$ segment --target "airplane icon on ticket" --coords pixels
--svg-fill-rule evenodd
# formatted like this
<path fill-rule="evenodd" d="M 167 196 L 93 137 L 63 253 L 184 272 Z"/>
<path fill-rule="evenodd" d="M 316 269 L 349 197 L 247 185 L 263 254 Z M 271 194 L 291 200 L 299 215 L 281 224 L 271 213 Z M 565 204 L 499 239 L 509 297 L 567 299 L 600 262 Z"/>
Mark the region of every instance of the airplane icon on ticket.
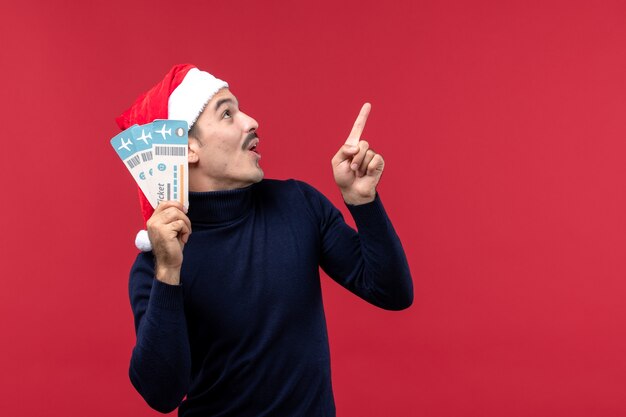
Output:
<path fill-rule="evenodd" d="M 127 143 L 126 141 L 125 143 L 124 138 L 121 138 L 121 146 L 117 148 L 119 150 L 124 149 L 129 152 L 131 152 L 131 150 L 128 146 L 132 144 L 132 140 L 130 139 L 129 138 Z"/>
<path fill-rule="evenodd" d="M 142 128 L 142 134 L 138 139 L 137 137 L 137 141 L 143 141 L 147 146 L 148 144 L 147 138 L 148 139 L 152 139 L 151 134 L 152 133 L 149 133 L 146 135 L 144 130 Z"/>
<path fill-rule="evenodd" d="M 166 128 L 166 124 L 163 124 L 161 130 L 157 130 L 154 132 L 159 133 L 162 135 L 164 142 L 166 139 L 166 134 L 169 134 L 171 137 L 171 128 L 167 130 L 164 128 Z"/>

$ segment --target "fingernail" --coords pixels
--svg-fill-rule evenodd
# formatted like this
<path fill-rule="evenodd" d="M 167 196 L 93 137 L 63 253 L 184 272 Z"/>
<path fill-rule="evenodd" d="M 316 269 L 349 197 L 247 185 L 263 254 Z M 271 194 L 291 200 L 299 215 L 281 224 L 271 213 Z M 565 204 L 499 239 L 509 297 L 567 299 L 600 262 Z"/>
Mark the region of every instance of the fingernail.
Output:
<path fill-rule="evenodd" d="M 359 166 L 355 163 L 353 163 L 352 165 L 351 163 L 351 168 L 352 170 L 356 170 L 358 167 Z"/>

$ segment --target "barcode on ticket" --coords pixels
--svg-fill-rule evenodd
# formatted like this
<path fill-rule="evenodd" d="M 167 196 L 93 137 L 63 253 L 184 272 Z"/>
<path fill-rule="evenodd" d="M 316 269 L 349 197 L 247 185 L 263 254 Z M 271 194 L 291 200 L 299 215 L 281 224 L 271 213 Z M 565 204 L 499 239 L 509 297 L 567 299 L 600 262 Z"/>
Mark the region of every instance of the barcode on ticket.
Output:
<path fill-rule="evenodd" d="M 152 152 L 148 151 L 150 152 L 145 152 L 141 153 L 141 157 L 143 162 L 148 162 L 152 160 L 153 158 Z"/>
<path fill-rule="evenodd" d="M 186 156 L 186 152 L 187 148 L 185 147 L 163 146 L 153 146 L 155 156 Z"/>
<path fill-rule="evenodd" d="M 131 158 L 126 161 L 128 165 L 131 169 L 138 165 L 139 165 L 140 161 L 139 155 L 135 155 L 135 156 Z"/>

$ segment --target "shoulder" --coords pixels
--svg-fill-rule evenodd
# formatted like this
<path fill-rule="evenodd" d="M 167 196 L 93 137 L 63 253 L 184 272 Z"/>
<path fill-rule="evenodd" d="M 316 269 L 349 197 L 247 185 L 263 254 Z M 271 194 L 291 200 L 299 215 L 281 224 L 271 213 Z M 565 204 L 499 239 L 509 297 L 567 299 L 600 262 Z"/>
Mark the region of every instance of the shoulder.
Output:
<path fill-rule="evenodd" d="M 130 270 L 128 288 L 132 307 L 135 306 L 142 300 L 148 300 L 151 290 L 154 274 L 154 260 L 152 252 L 139 252 Z"/>
<path fill-rule="evenodd" d="M 131 268 L 131 275 L 134 273 L 147 273 L 152 276 L 154 267 L 154 258 L 153 254 L 150 250 L 149 252 L 140 252 L 138 253 L 134 262 Z"/>

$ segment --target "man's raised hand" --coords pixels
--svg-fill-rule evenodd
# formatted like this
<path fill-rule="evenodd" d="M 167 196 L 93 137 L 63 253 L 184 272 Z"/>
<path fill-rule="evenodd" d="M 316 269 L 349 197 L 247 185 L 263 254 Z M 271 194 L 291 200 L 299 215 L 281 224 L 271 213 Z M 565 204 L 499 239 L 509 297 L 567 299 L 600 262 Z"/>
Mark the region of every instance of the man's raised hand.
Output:
<path fill-rule="evenodd" d="M 361 140 L 361 135 L 366 123 L 371 107 L 370 103 L 365 103 L 362 108 L 345 143 L 331 160 L 335 180 L 341 191 L 345 202 L 354 205 L 363 204 L 373 201 L 376 195 L 376 188 L 384 168 L 384 159 L 370 148 L 368 142 Z"/>
<path fill-rule="evenodd" d="M 147 229 L 155 259 L 155 277 L 159 280 L 168 284 L 177 285 L 180 283 L 180 269 L 182 265 L 183 257 L 182 251 L 191 233 L 191 224 L 189 219 L 184 212 L 184 208 L 181 203 L 174 201 L 166 201 L 160 203 L 147 223 Z"/>

